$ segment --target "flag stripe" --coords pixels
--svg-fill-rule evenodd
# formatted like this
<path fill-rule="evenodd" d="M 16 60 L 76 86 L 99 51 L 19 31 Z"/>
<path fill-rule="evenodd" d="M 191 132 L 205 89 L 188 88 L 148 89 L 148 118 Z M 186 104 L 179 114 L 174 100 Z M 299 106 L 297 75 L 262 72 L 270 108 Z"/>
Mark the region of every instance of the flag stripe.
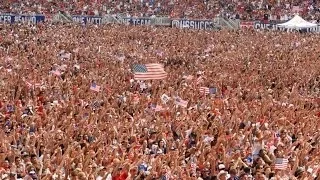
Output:
<path fill-rule="evenodd" d="M 209 94 L 209 88 L 207 87 L 200 87 L 199 90 L 201 94 Z"/>

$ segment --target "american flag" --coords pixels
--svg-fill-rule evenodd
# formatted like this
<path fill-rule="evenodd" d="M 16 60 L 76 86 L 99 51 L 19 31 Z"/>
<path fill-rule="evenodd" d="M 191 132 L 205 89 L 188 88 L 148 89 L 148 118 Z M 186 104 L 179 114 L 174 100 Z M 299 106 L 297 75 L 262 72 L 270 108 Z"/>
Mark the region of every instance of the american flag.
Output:
<path fill-rule="evenodd" d="M 156 112 L 158 112 L 164 110 L 164 108 L 160 105 L 153 104 L 150 106 L 152 107 L 150 108 Z"/>
<path fill-rule="evenodd" d="M 282 170 L 283 170 L 287 169 L 288 165 L 288 161 L 289 163 L 288 159 L 282 158 L 277 158 L 275 161 L 275 169 Z"/>
<path fill-rule="evenodd" d="M 99 86 L 94 83 L 92 85 L 91 83 L 90 90 L 98 92 L 100 91 L 100 86 Z"/>
<path fill-rule="evenodd" d="M 188 105 L 188 101 L 185 101 L 180 98 L 181 97 L 176 97 L 175 100 L 175 104 L 186 108 Z"/>
<path fill-rule="evenodd" d="M 154 63 L 152 64 L 135 64 L 132 69 L 134 74 L 134 79 L 137 80 L 151 80 L 164 79 L 167 77 L 167 73 L 164 70 L 164 66 L 160 64 Z"/>
<path fill-rule="evenodd" d="M 217 88 L 212 88 L 204 87 L 200 87 L 199 90 L 201 94 L 206 94 L 204 95 L 211 94 L 215 94 L 217 92 Z"/>
<path fill-rule="evenodd" d="M 163 102 L 165 105 L 170 99 L 170 97 L 168 95 L 164 94 L 161 96 L 162 103 Z"/>

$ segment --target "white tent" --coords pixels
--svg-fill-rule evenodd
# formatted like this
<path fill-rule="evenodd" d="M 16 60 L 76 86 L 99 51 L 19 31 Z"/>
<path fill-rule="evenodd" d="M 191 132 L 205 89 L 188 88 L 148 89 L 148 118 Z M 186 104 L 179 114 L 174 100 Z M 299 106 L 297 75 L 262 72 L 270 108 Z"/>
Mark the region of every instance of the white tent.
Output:
<path fill-rule="evenodd" d="M 284 23 L 276 25 L 279 27 L 287 28 L 292 29 L 303 29 L 317 27 L 317 24 L 311 23 L 305 20 L 298 15 L 295 15 L 292 19 Z"/>

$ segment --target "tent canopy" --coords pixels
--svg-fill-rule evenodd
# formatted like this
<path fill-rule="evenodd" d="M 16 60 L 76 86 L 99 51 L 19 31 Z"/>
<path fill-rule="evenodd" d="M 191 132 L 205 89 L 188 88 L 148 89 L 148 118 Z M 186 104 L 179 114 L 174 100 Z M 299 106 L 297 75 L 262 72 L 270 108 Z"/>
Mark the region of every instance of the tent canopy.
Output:
<path fill-rule="evenodd" d="M 311 23 L 305 20 L 298 15 L 295 15 L 292 19 L 284 23 L 276 25 L 279 27 L 289 28 L 293 29 L 297 29 L 312 28 L 317 26 L 317 24 Z"/>

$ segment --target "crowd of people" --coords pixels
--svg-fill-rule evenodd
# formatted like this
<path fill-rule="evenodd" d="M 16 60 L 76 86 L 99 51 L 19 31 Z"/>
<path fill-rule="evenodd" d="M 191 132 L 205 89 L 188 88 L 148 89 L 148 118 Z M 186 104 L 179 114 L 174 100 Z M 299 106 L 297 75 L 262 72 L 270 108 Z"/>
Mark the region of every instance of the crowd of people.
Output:
<path fill-rule="evenodd" d="M 320 133 L 320 90 L 319 35 L 314 35 L 282 32 L 232 31 L 222 30 L 218 32 L 142 26 L 140 27 L 115 25 L 97 26 L 42 24 L 35 26 L 17 25 L 1 25 L 0 37 L 0 95 L 0 176 L 1 180 L 22 179 L 68 179 L 147 180 L 212 179 L 227 180 L 265 179 L 290 180 L 301 179 L 306 180 L 320 180 L 320 151 L 319 147 Z M 162 64 L 167 74 L 166 79 L 158 80 L 138 81 L 134 79 L 132 65 L 155 63 Z"/>
<path fill-rule="evenodd" d="M 294 13 L 299 12 L 305 19 L 319 21 L 319 8 L 320 3 L 316 0 L 248 0 L 185 0 L 181 1 L 175 0 L 129 0 L 125 1 L 109 0 L 53 0 L 3 0 L 0 5 L 0 12 L 5 13 L 28 13 L 45 14 L 48 16 L 58 13 L 60 11 L 65 11 L 72 15 L 100 15 L 121 13 L 130 16 L 168 16 L 174 18 L 210 19 L 217 17 L 225 17 L 233 19 L 250 20 L 279 20 L 284 21 L 290 19 Z"/>

